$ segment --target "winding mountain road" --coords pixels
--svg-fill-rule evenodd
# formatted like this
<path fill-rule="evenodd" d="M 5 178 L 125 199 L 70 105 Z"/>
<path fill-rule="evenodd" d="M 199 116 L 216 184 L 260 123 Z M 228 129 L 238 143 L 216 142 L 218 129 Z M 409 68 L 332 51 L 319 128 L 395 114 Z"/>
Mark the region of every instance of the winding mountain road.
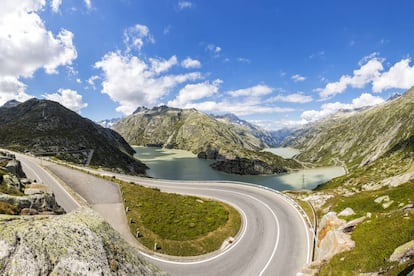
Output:
<path fill-rule="evenodd" d="M 172 275 L 296 275 L 303 265 L 311 261 L 312 233 L 308 228 L 303 217 L 286 197 L 274 191 L 250 185 L 232 182 L 173 181 L 159 180 L 123 175 L 88 169 L 92 172 L 104 175 L 114 175 L 118 178 L 126 181 L 159 188 L 163 191 L 211 198 L 227 202 L 239 210 L 243 218 L 243 226 L 235 242 L 226 248 L 205 256 L 188 258 L 174 258 L 163 256 L 142 248 L 129 231 L 123 208 L 122 199 L 116 184 L 77 170 L 23 155 L 17 155 L 29 175 L 31 170 L 34 176 L 40 177 L 39 181 L 51 186 L 55 193 L 57 201 L 68 211 L 74 210 L 76 204 L 71 203 L 70 193 L 66 192 L 52 176 L 43 167 L 51 171 L 81 196 L 94 209 L 98 212 L 131 244 L 141 249 L 143 255 L 151 262 Z"/>

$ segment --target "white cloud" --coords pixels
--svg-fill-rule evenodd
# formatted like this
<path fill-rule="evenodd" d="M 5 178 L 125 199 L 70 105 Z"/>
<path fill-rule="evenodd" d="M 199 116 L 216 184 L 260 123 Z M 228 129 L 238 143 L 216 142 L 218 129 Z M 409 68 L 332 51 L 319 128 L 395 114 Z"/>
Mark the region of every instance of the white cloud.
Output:
<path fill-rule="evenodd" d="M 195 101 L 201 99 L 211 96 L 218 92 L 220 84 L 221 84 L 223 80 L 217 79 L 211 83 L 207 81 L 202 83 L 194 84 L 188 84 L 182 89 L 180 91 L 177 97 L 173 101 L 169 101 L 167 105 L 175 107 L 185 108 L 190 105 Z"/>
<path fill-rule="evenodd" d="M 367 84 L 373 81 L 379 77 L 380 73 L 383 69 L 382 60 L 376 57 L 373 57 L 364 64 L 360 65 L 359 69 L 353 71 L 353 76 L 345 75 L 342 76 L 339 81 L 335 82 L 328 83 L 324 88 L 317 89 L 321 98 L 325 99 L 344 92 L 349 86 L 355 88 L 363 88 Z"/>
<path fill-rule="evenodd" d="M 292 76 L 291 79 L 296 82 L 302 82 L 306 80 L 306 77 L 300 75 L 300 74 L 296 74 Z"/>
<path fill-rule="evenodd" d="M 342 76 L 339 81 L 329 83 L 323 88 L 315 89 L 319 92 L 320 98 L 325 99 L 331 97 L 337 94 L 342 93 L 349 87 L 358 88 L 363 88 L 367 84 L 372 84 L 372 92 L 381 92 L 385 90 L 394 88 L 397 89 L 408 89 L 414 86 L 414 66 L 410 66 L 411 58 L 406 58 L 401 60 L 390 67 L 388 71 L 384 71 L 383 64 L 385 60 L 378 57 L 378 53 L 373 53 L 360 60 L 359 64 L 360 68 L 354 71 L 352 76 L 346 75 Z"/>
<path fill-rule="evenodd" d="M 166 60 L 165 59 L 151 58 L 149 59 L 151 66 L 151 71 L 155 73 L 155 74 L 159 74 L 167 71 L 172 67 L 178 63 L 176 56 L 172 56 L 170 59 Z"/>
<path fill-rule="evenodd" d="M 297 93 L 295 93 L 287 95 L 278 95 L 269 99 L 268 98 L 268 102 L 281 102 L 300 103 L 307 103 L 313 101 L 313 99 L 311 96 L 305 95 L 301 92 Z"/>
<path fill-rule="evenodd" d="M 78 94 L 78 92 L 74 90 L 68 89 L 59 89 L 57 93 L 49 94 L 45 94 L 42 96 L 49 100 L 55 101 L 72 110 L 80 114 L 80 110 L 88 106 L 88 104 L 84 102 L 83 101 L 82 95 Z"/>
<path fill-rule="evenodd" d="M 199 72 L 194 72 L 183 74 L 167 74 L 159 75 L 159 73 L 166 73 L 157 66 L 154 67 L 135 56 L 123 55 L 119 52 L 110 52 L 104 56 L 101 60 L 95 63 L 95 68 L 103 70 L 102 93 L 109 95 L 111 99 L 120 104 L 117 110 L 127 115 L 133 112 L 137 106 L 151 106 L 157 104 L 161 98 L 170 92 L 170 90 L 179 84 L 203 78 Z"/>
<path fill-rule="evenodd" d="M 151 35 L 148 27 L 144 25 L 138 24 L 135 25 L 124 30 L 124 43 L 127 49 L 127 52 L 134 50 L 140 51 L 143 46 L 145 41 L 146 42 L 155 43 L 155 40 L 152 35 Z"/>
<path fill-rule="evenodd" d="M 45 1 L 36 0 L 26 1 L 2 0 L 2 7 L 0 13 L 0 75 L 6 76 L 23 77 L 31 77 L 36 70 L 43 68 L 48 74 L 57 73 L 57 67 L 64 65 L 70 65 L 77 56 L 77 52 L 73 43 L 73 35 L 70 31 L 63 29 L 56 35 L 46 29 L 42 20 L 38 14 L 45 7 Z"/>
<path fill-rule="evenodd" d="M 3 76 L 5 77 L 0 76 L 0 106 L 7 102 L 8 101 L 14 99 L 21 102 L 28 100 L 29 99 L 33 97 L 25 93 L 26 85 L 18 80 L 17 78 L 9 76 Z"/>
<path fill-rule="evenodd" d="M 92 8 L 92 5 L 91 0 L 84 0 L 84 2 L 87 8 L 90 9 Z"/>
<path fill-rule="evenodd" d="M 381 92 L 387 89 L 393 88 L 404 89 L 408 89 L 414 86 L 414 65 L 412 68 L 409 64 L 412 60 L 409 58 L 400 61 L 396 63 L 390 68 L 388 72 L 384 72 L 380 77 L 374 80 L 372 84 L 374 92 Z"/>
<path fill-rule="evenodd" d="M 178 4 L 178 8 L 181 10 L 188 8 L 191 8 L 193 5 L 193 3 L 189 1 L 179 1 Z"/>
<path fill-rule="evenodd" d="M 181 62 L 182 67 L 187 68 L 185 69 L 196 68 L 201 68 L 201 62 L 197 60 L 193 59 L 189 57 L 188 57 Z"/>
<path fill-rule="evenodd" d="M 254 114 L 265 114 L 278 113 L 291 112 L 295 109 L 287 108 L 282 108 L 274 106 L 266 106 L 261 103 L 260 100 L 249 98 L 244 101 L 238 102 L 231 101 L 227 100 L 219 101 L 207 101 L 196 103 L 187 104 L 184 108 L 195 108 L 202 111 L 207 112 L 213 113 L 217 112 L 224 113 L 232 113 L 240 116 Z"/>
<path fill-rule="evenodd" d="M 24 101 L 32 97 L 25 93 L 26 85 L 19 79 L 23 77 L 30 78 L 39 69 L 43 68 L 47 74 L 56 74 L 59 66 L 70 66 L 77 57 L 76 49 L 73 43 L 73 34 L 69 31 L 62 28 L 57 35 L 47 30 L 42 20 L 38 14 L 43 10 L 46 5 L 46 1 L 42 0 L 30 0 L 24 1 L 2 0 L 0 14 L 0 102 L 4 102 L 13 99 Z M 51 4 L 52 9 L 58 9 L 62 1 L 53 1 Z"/>
<path fill-rule="evenodd" d="M 307 123 L 306 121 L 302 120 L 290 120 L 286 118 L 283 118 L 279 120 L 249 120 L 249 122 L 250 122 L 263 128 L 263 129 L 271 131 L 272 130 L 277 130 L 285 128 L 293 128 L 301 126 Z"/>
<path fill-rule="evenodd" d="M 52 0 L 50 4 L 51 7 L 54 13 L 55 11 L 55 13 L 59 12 L 60 7 L 62 3 L 62 0 Z"/>
<path fill-rule="evenodd" d="M 240 97 L 244 96 L 255 97 L 262 96 L 270 94 L 273 90 L 272 88 L 266 85 L 265 85 L 260 84 L 255 86 L 243 89 L 232 91 L 227 92 L 230 96 L 235 97 Z"/>
<path fill-rule="evenodd" d="M 100 79 L 100 77 L 96 75 L 92 76 L 87 80 L 87 82 L 92 88 L 93 89 L 95 90 L 96 88 L 95 81 L 99 79 Z"/>
<path fill-rule="evenodd" d="M 333 114 L 341 110 L 349 110 L 356 109 L 364 107 L 377 105 L 385 102 L 381 97 L 377 97 L 372 95 L 368 93 L 362 93 L 361 96 L 352 100 L 352 103 L 348 104 L 337 102 L 324 104 L 321 106 L 321 110 L 317 111 L 318 110 L 312 110 L 306 111 L 302 113 L 301 118 L 307 122 L 314 122 Z"/>

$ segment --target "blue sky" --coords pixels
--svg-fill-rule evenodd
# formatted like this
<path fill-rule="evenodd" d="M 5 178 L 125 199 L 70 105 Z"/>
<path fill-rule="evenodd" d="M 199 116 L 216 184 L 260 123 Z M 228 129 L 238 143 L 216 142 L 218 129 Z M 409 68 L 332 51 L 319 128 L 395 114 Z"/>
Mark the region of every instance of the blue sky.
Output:
<path fill-rule="evenodd" d="M 0 104 L 14 98 L 22 101 L 32 97 L 45 98 L 57 101 L 86 117 L 95 120 L 126 116 L 140 106 L 152 107 L 162 104 L 184 108 L 195 108 L 208 113 L 232 113 L 270 130 L 288 126 L 295 126 L 321 119 L 338 110 L 380 104 L 395 92 L 402 92 L 414 85 L 412 12 L 414 8 L 414 2 L 408 0 L 394 1 L 265 1 L 137 0 L 1 0 L 0 5 Z"/>

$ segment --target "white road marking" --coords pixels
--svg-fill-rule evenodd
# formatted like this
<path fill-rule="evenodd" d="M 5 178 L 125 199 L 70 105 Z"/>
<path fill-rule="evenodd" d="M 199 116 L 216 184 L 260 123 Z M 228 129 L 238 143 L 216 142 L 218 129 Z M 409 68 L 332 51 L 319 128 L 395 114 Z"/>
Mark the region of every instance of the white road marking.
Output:
<path fill-rule="evenodd" d="M 176 187 L 172 188 L 178 189 L 202 190 L 212 191 L 223 192 L 231 193 L 241 195 L 252 199 L 258 202 L 267 208 L 273 216 L 277 226 L 277 238 L 274 245 L 272 253 L 266 264 L 258 275 L 263 275 L 263 274 L 270 264 L 276 253 L 279 242 L 280 234 L 280 230 L 279 221 L 276 214 L 272 210 L 269 205 L 253 196 L 239 192 L 218 189 L 208 188 Z M 172 264 L 187 265 L 191 265 L 205 263 L 213 260 L 223 255 L 236 246 L 236 244 L 227 250 L 213 257 L 198 261 L 182 262 L 166 260 L 158 257 L 156 257 L 143 253 L 142 254 L 147 257 L 151 259 L 156 260 L 160 262 Z M 241 210 L 244 218 L 246 222 L 246 227 L 243 234 L 240 237 L 236 243 L 240 242 L 244 235 L 247 228 L 247 219 L 245 213 Z M 171 186 L 159 185 L 154 184 L 158 187 L 171 188 Z"/>

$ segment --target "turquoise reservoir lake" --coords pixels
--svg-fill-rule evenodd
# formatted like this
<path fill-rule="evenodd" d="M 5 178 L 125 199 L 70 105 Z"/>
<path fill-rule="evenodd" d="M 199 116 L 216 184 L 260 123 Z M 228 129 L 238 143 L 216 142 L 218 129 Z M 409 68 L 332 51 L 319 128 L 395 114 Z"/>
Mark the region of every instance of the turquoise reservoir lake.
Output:
<path fill-rule="evenodd" d="M 156 148 L 144 147 L 133 147 L 136 151 L 135 157 L 141 160 L 150 168 L 147 173 L 150 177 L 162 179 L 175 180 L 200 180 L 204 181 L 213 180 L 234 181 L 251 183 L 268 187 L 279 191 L 303 189 L 312 189 L 321 184 L 333 178 L 343 175 L 345 172 L 342 167 L 332 167 L 309 169 L 300 170 L 291 173 L 276 175 L 250 176 L 233 175 L 214 170 L 209 166 L 213 161 L 198 159 L 195 155 L 190 152 L 180 150 Z M 272 149 L 272 152 L 277 153 L 283 152 L 286 157 L 295 153 L 295 149 Z"/>

